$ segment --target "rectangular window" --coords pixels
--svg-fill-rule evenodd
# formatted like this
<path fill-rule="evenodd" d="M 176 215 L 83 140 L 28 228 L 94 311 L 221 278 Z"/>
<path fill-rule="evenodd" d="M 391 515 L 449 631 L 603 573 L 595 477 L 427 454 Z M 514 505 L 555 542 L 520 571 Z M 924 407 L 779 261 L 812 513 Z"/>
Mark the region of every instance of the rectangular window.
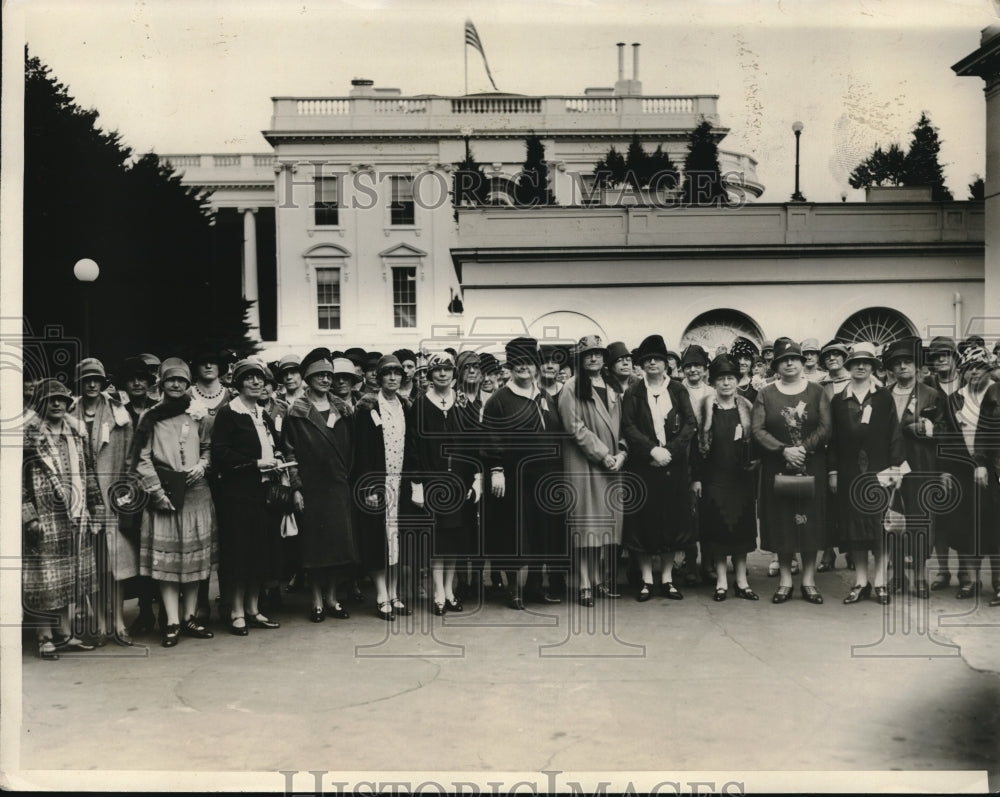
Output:
<path fill-rule="evenodd" d="M 315 184 L 314 223 L 318 226 L 337 226 L 339 219 L 338 213 L 339 205 L 338 196 L 339 188 L 337 176 L 316 177 Z"/>
<path fill-rule="evenodd" d="M 393 304 L 394 328 L 415 328 L 417 324 L 416 289 L 416 267 L 394 267 L 392 271 L 393 279 Z"/>
<path fill-rule="evenodd" d="M 317 291 L 317 325 L 319 329 L 336 330 L 341 328 L 340 268 L 318 268 L 315 270 Z"/>
<path fill-rule="evenodd" d="M 406 176 L 392 176 L 391 181 L 392 196 L 390 206 L 390 223 L 394 226 L 398 225 L 411 226 L 415 224 L 415 206 L 413 192 L 413 178 Z"/>

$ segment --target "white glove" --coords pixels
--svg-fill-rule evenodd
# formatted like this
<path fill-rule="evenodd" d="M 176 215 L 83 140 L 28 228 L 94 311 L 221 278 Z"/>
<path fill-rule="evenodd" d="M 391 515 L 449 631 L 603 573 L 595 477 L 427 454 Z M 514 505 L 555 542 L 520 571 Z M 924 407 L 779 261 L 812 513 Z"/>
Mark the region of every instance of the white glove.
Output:
<path fill-rule="evenodd" d="M 411 483 L 411 502 L 420 509 L 424 506 L 424 492 L 422 483 Z"/>
<path fill-rule="evenodd" d="M 493 471 L 491 474 L 491 485 L 493 496 L 501 498 L 505 495 L 505 476 L 503 471 Z"/>
<path fill-rule="evenodd" d="M 474 498 L 474 503 L 479 503 L 482 495 L 482 473 L 476 473 L 473 482 L 472 487 L 467 496 L 467 498 L 472 497 Z"/>

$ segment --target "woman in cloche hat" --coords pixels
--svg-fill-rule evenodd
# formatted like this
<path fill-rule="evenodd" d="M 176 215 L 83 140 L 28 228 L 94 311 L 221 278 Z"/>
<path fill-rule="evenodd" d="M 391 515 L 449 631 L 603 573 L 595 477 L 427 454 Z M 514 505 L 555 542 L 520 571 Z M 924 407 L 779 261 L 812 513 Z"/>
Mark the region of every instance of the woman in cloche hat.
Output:
<path fill-rule="evenodd" d="M 887 582 L 887 560 L 882 528 L 886 502 L 877 499 L 882 490 L 877 475 L 891 468 L 897 472 L 905 457 L 894 401 L 890 393 L 877 387 L 871 377 L 878 362 L 872 343 L 857 342 L 844 365 L 851 376 L 851 382 L 831 400 L 832 433 L 829 453 L 829 490 L 836 496 L 840 547 L 851 549 L 856 571 L 856 583 L 842 602 L 852 604 L 873 594 L 877 602 L 884 605 L 890 600 Z M 874 553 L 875 571 L 871 580 L 868 573 L 869 551 Z"/>
<path fill-rule="evenodd" d="M 825 490 L 822 485 L 826 477 L 825 447 L 831 435 L 830 402 L 822 387 L 802 377 L 803 357 L 799 344 L 786 337 L 775 340 L 772 367 L 778 375 L 778 380 L 763 387 L 757 397 L 752 417 L 752 431 L 755 442 L 763 450 L 760 507 L 761 548 L 778 553 L 780 581 L 772 600 L 777 605 L 791 598 L 793 589 L 791 564 L 795 553 L 801 554 L 802 568 L 801 594 L 806 601 L 819 605 L 823 600 L 815 585 L 816 560 L 819 551 L 825 547 Z"/>

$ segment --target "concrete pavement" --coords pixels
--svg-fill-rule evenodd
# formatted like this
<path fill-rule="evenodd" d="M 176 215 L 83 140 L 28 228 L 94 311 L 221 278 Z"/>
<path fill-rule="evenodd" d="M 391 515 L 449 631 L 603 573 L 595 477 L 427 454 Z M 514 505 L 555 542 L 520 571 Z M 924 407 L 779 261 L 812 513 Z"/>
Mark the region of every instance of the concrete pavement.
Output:
<path fill-rule="evenodd" d="M 268 773 L 259 788 L 282 789 L 280 770 L 534 771 L 987 770 L 993 790 L 1000 787 L 1000 610 L 955 601 L 952 590 L 934 594 L 922 619 L 899 600 L 887 615 L 874 601 L 842 606 L 855 574 L 842 569 L 816 577 L 827 603 L 814 607 L 798 597 L 779 607 L 769 602 L 778 579 L 766 577 L 767 556 L 751 556 L 751 584 L 762 600 L 713 602 L 710 586 L 685 590 L 685 600 L 636 603 L 631 594 L 588 610 L 565 602 L 556 607 L 529 603 L 529 612 L 513 612 L 498 600 L 441 620 L 418 608 L 414 617 L 388 624 L 374 618 L 374 605 L 350 605 L 352 619 L 312 624 L 305 619 L 305 596 L 288 596 L 281 629 L 233 637 L 213 619 L 214 640 L 183 639 L 175 649 L 162 649 L 157 636 L 145 637 L 148 650 L 112 646 L 47 662 L 37 660 L 29 638 L 23 657 L 22 769 L 248 771 Z"/>

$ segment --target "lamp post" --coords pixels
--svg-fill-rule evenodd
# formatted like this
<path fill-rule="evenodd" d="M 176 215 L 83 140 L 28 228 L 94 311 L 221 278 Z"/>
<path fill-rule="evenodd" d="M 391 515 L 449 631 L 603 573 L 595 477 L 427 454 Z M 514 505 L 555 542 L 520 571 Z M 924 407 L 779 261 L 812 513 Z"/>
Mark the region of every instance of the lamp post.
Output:
<path fill-rule="evenodd" d="M 81 296 L 83 308 L 83 357 L 90 357 L 90 304 L 91 284 L 96 281 L 100 273 L 100 269 L 97 263 L 89 258 L 84 258 L 77 261 L 73 269 L 74 276 L 81 284 Z"/>
<path fill-rule="evenodd" d="M 800 138 L 804 126 L 801 121 L 797 121 L 792 124 L 792 129 L 795 136 L 796 145 L 795 154 L 795 190 L 791 197 L 791 201 L 800 202 L 806 202 L 805 197 L 801 194 L 799 186 L 800 158 Z"/>

